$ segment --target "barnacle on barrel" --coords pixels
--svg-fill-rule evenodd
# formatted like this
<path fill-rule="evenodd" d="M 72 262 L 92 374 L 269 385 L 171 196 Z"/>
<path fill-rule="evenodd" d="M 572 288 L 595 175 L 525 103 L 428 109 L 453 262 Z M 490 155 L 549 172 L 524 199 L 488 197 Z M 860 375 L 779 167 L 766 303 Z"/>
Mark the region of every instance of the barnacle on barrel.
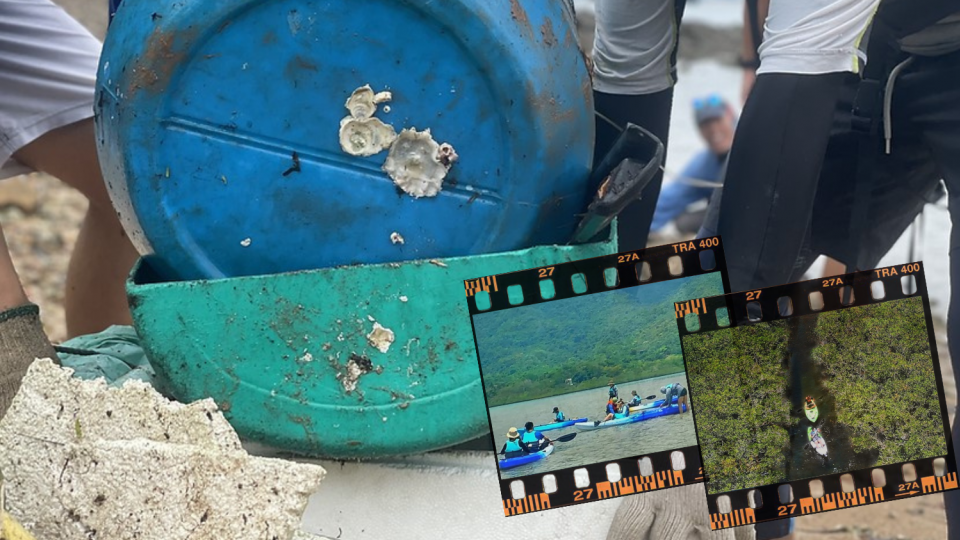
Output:
<path fill-rule="evenodd" d="M 442 190 L 442 182 L 448 171 L 448 166 L 441 162 L 441 156 L 447 160 L 455 154 L 451 146 L 442 156 L 440 150 L 441 146 L 433 138 L 429 129 L 419 132 L 414 128 L 402 130 L 392 145 L 383 167 L 399 188 L 416 198 L 436 196 Z"/>
<path fill-rule="evenodd" d="M 360 119 L 370 118 L 377 110 L 379 104 L 392 100 L 392 94 L 387 91 L 375 93 L 369 85 L 364 85 L 353 92 L 347 100 L 345 104 L 346 108 L 350 111 L 350 115 L 355 118 Z"/>
<path fill-rule="evenodd" d="M 393 127 L 376 118 L 359 119 L 351 117 L 346 117 L 341 121 L 339 134 L 340 146 L 346 153 L 357 156 L 372 156 L 389 147 L 398 136 Z"/>

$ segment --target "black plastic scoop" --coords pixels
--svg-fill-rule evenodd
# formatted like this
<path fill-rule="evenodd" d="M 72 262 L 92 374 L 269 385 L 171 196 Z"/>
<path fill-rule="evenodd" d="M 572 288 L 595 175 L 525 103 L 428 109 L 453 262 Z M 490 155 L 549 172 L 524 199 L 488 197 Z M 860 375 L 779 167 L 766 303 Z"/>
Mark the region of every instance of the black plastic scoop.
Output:
<path fill-rule="evenodd" d="M 644 129 L 629 122 L 611 149 L 591 175 L 589 181 L 590 185 L 599 185 L 597 193 L 573 236 L 570 244 L 582 244 L 593 240 L 630 203 L 642 197 L 642 192 L 662 167 L 664 152 L 664 146 L 658 138 Z"/>

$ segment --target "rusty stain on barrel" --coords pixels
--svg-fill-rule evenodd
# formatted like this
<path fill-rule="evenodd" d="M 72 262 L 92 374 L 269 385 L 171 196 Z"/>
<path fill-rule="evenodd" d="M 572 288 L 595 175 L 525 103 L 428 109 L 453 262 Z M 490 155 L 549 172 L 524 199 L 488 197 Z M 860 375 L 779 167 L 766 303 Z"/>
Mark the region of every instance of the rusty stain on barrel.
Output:
<path fill-rule="evenodd" d="M 175 69 L 185 59 L 187 47 L 183 46 L 184 42 L 192 41 L 196 31 L 190 30 L 179 33 L 164 31 L 157 27 L 151 34 L 148 40 L 146 49 L 142 57 L 136 60 L 127 90 L 131 96 L 140 89 L 146 88 L 161 91 L 168 86 L 169 81 Z"/>
<path fill-rule="evenodd" d="M 557 39 L 554 32 L 552 22 L 548 16 L 544 21 L 540 28 L 543 39 L 544 44 L 551 47 L 557 44 Z"/>
<path fill-rule="evenodd" d="M 515 20 L 526 30 L 532 35 L 532 27 L 526 12 L 518 0 L 510 0 L 511 4 L 511 17 Z"/>

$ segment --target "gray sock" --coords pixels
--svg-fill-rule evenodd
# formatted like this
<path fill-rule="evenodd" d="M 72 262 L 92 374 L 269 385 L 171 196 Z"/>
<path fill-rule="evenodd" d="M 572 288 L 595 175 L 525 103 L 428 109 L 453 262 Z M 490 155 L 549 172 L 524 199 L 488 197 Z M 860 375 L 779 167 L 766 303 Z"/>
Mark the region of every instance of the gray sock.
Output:
<path fill-rule="evenodd" d="M 59 363 L 56 353 L 44 331 L 40 322 L 38 305 L 26 304 L 0 313 L 0 419 L 4 416 L 20 386 L 21 381 L 27 370 L 36 358 L 50 358 Z"/>

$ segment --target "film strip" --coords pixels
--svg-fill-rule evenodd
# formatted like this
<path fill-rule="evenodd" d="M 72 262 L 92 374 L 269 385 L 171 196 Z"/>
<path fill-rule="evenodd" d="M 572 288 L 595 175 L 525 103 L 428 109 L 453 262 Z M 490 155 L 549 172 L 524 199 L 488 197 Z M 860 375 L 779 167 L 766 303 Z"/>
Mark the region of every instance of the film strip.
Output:
<path fill-rule="evenodd" d="M 489 419 L 494 440 L 504 515 L 511 516 L 704 481 L 693 421 L 676 395 L 667 404 L 663 383 L 686 380 L 672 309 L 675 301 L 726 293 L 729 287 L 720 237 L 712 237 L 464 281 L 474 332 Z M 634 393 L 641 404 L 625 405 L 612 415 L 606 407 L 612 393 Z M 508 443 L 533 440 L 532 450 L 523 452 Z M 554 443 L 537 452 L 536 432 Z M 665 428 L 675 433 L 689 433 L 689 437 L 660 437 Z M 558 423 L 553 406 L 563 411 L 565 418 Z M 527 421 L 535 425 L 531 433 L 525 427 Z"/>
<path fill-rule="evenodd" d="M 711 526 L 715 530 L 958 489 L 957 469 L 922 262 L 901 265 L 675 304 L 691 395 L 697 399 L 694 418 L 704 467 Z"/>

